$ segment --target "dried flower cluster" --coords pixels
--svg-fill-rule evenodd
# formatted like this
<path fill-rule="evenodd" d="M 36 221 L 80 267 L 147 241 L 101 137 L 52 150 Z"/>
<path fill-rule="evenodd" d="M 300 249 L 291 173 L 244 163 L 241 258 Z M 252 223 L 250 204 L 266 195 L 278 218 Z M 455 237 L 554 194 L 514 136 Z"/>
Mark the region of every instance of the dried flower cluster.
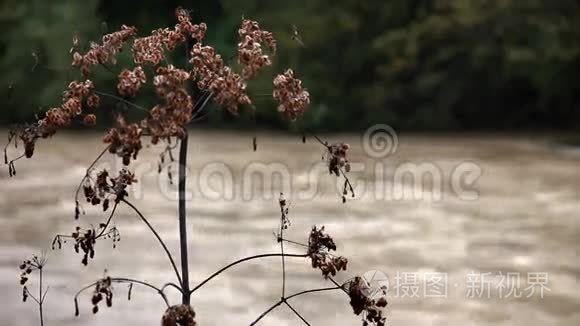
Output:
<path fill-rule="evenodd" d="M 238 62 L 243 66 L 242 75 L 244 79 L 248 79 L 256 75 L 260 69 L 266 66 L 270 66 L 272 63 L 269 55 L 263 53 L 262 44 L 264 44 L 269 48 L 270 52 L 274 55 L 276 51 L 276 41 L 271 32 L 262 30 L 257 22 L 255 21 L 244 19 L 238 32 L 240 37 L 240 41 L 238 44 Z"/>
<path fill-rule="evenodd" d="M 285 73 L 278 75 L 273 82 L 274 87 L 273 94 L 273 98 L 278 101 L 278 111 L 283 113 L 288 116 L 291 120 L 295 120 L 303 114 L 310 102 L 310 96 L 308 91 L 302 87 L 302 83 L 300 79 L 295 78 L 294 73 L 290 68 Z"/>
<path fill-rule="evenodd" d="M 328 146 L 325 155 L 326 160 L 328 165 L 329 173 L 338 176 L 340 175 L 340 169 L 344 168 L 346 172 L 350 172 L 350 164 L 347 157 L 347 154 L 350 148 L 350 145 L 345 143 L 335 143 Z"/>
<path fill-rule="evenodd" d="M 279 203 L 281 214 L 281 231 L 284 230 L 288 229 L 288 228 L 291 224 L 291 222 L 288 216 L 289 212 L 289 205 L 286 199 L 283 194 L 284 193 L 280 193 L 279 199 Z M 278 240 L 278 241 L 282 241 L 281 236 L 281 234 Z"/>
<path fill-rule="evenodd" d="M 164 326 L 196 326 L 195 317 L 195 313 L 193 309 L 190 305 L 182 304 L 180 305 L 175 305 L 168 308 L 165 312 L 162 318 L 161 325 Z"/>
<path fill-rule="evenodd" d="M 97 121 L 96 120 L 96 115 L 94 114 L 88 114 L 83 118 L 83 122 L 88 126 L 95 126 Z"/>
<path fill-rule="evenodd" d="M 94 246 L 96 242 L 97 232 L 93 229 L 88 229 L 83 232 L 80 227 L 77 226 L 76 231 L 72 233 L 72 237 L 75 241 L 74 249 L 76 253 L 80 253 L 79 252 L 81 248 L 84 254 L 81 262 L 84 266 L 88 265 L 88 260 L 89 256 L 92 260 L 94 257 Z"/>
<path fill-rule="evenodd" d="M 116 59 L 115 57 L 118 52 L 122 51 L 123 46 L 130 38 L 135 36 L 137 31 L 135 27 L 131 27 L 123 25 L 120 30 L 103 36 L 102 39 L 102 44 L 91 43 L 90 50 L 82 56 L 78 51 L 73 54 L 73 66 L 80 67 L 81 72 L 85 78 L 88 77 L 91 71 L 91 67 L 98 64 L 105 64 L 108 62 L 116 63 Z"/>
<path fill-rule="evenodd" d="M 262 29 L 256 21 L 244 19 L 239 29 L 238 60 L 243 67 L 240 75 L 231 69 L 213 47 L 202 44 L 208 27 L 205 23 L 193 24 L 188 11 L 178 7 L 175 13 L 178 22 L 174 27 L 155 30 L 148 37 L 136 38 L 137 28 L 123 25 L 120 30 L 103 36 L 101 44 L 93 43 L 86 53 L 74 52 L 72 66 L 79 67 L 83 76 L 87 77 L 95 65 L 104 65 L 117 62 L 115 57 L 132 38 L 132 50 L 135 67 L 122 69 L 118 75 L 117 92 L 125 98 L 134 98 L 148 81 L 142 65 L 147 64 L 160 65 L 165 58 L 165 51 L 172 50 L 192 38 L 196 42 L 190 49 L 191 71 L 182 70 L 169 65 L 156 67 L 156 76 L 152 79 L 156 92 L 165 102 L 154 106 L 146 118 L 136 123 L 128 123 L 119 115 L 116 127 L 109 130 L 102 140 L 110 145 L 109 150 L 123 158 L 124 165 L 128 165 L 131 159 L 135 159 L 142 146 L 141 137 L 144 133 L 150 136 L 153 144 L 171 137 L 183 137 L 186 124 L 192 121 L 193 100 L 188 90 L 189 83 L 193 82 L 206 98 L 212 98 L 217 104 L 236 114 L 241 106 L 253 104 L 246 91 L 247 80 L 257 74 L 260 69 L 271 64 L 271 56 L 275 55 L 277 45 L 272 33 Z M 92 80 L 73 81 L 64 93 L 62 106 L 47 110 L 45 117 L 34 123 L 18 129 L 18 136 L 25 143 L 25 157 L 32 157 L 37 139 L 51 137 L 58 129 L 69 126 L 77 119 L 89 127 L 97 124 L 97 115 L 93 113 L 83 114 L 83 107 L 95 108 L 100 105 L 101 99 L 94 90 Z M 291 69 L 274 80 L 274 98 L 280 102 L 278 108 L 293 120 L 300 116 L 310 101 L 308 92 L 302 88 L 300 79 L 295 78 Z M 9 168 L 11 177 L 16 172 L 11 161 Z M 73 50 L 78 49 L 78 38 L 75 34 Z"/>
<path fill-rule="evenodd" d="M 76 230 L 69 235 L 57 235 L 53 240 L 52 245 L 52 249 L 62 249 L 62 244 L 66 243 L 67 239 L 72 239 L 74 242 L 74 251 L 79 254 L 82 249 L 83 257 L 81 263 L 86 266 L 88 265 L 88 259 L 94 259 L 96 239 L 105 238 L 112 239 L 113 244 L 113 248 L 116 248 L 116 244 L 120 241 L 120 235 L 116 227 L 112 227 L 107 230 L 108 224 L 106 223 L 100 223 L 98 229 L 93 228 L 85 230 L 78 226 L 74 229 Z"/>
<path fill-rule="evenodd" d="M 176 16 L 178 20 L 178 23 L 175 27 L 175 32 L 184 35 L 188 35 L 199 42 L 203 40 L 207 31 L 207 25 L 203 22 L 199 24 L 192 24 L 190 15 L 188 10 L 178 7 L 175 12 Z"/>
<path fill-rule="evenodd" d="M 93 305 L 92 311 L 96 314 L 99 309 L 98 305 L 104 298 L 106 303 L 107 307 L 111 307 L 112 305 L 113 294 L 112 281 L 110 277 L 105 277 L 96 283 L 92 298 L 91 297 L 91 302 Z"/>
<path fill-rule="evenodd" d="M 386 318 L 383 314 L 383 310 L 387 305 L 387 300 L 382 296 L 377 299 L 368 298 L 368 287 L 366 283 L 362 278 L 357 276 L 347 283 L 345 287 L 350 298 L 350 304 L 355 315 L 359 315 L 363 312 L 363 326 L 367 326 L 370 323 L 377 326 L 384 326 L 386 322 Z"/>
<path fill-rule="evenodd" d="M 167 33 L 164 33 L 163 29 L 152 31 L 152 35 L 145 37 L 135 39 L 132 48 L 134 60 L 135 64 L 140 65 L 149 64 L 156 65 L 165 59 L 164 50 L 164 44 L 167 37 Z"/>
<path fill-rule="evenodd" d="M 21 269 L 20 279 L 20 283 L 23 287 L 22 292 L 22 298 L 23 302 L 27 301 L 29 294 L 28 288 L 27 288 L 26 284 L 28 281 L 30 276 L 34 271 L 38 270 L 42 270 L 47 261 L 45 256 L 41 256 L 33 255 L 31 259 L 24 260 L 19 266 L 20 271 Z"/>
<path fill-rule="evenodd" d="M 354 189 L 349 179 L 346 174 L 346 172 L 350 172 L 351 168 L 350 163 L 347 157 L 347 154 L 350 148 L 350 145 L 345 143 L 335 143 L 330 145 L 329 144 L 318 139 L 326 148 L 323 154 L 322 159 L 326 161 L 330 175 L 334 174 L 338 177 L 342 174 L 344 178 L 344 183 L 342 193 L 342 202 L 345 203 L 347 199 L 347 195 L 350 194 L 354 199 L 355 195 Z"/>
<path fill-rule="evenodd" d="M 89 95 L 94 88 L 92 81 L 87 80 L 83 82 L 74 81 L 69 84 L 68 91 L 64 92 L 63 103 L 60 107 L 49 109 L 46 114 L 45 118 L 39 121 L 39 125 L 42 137 L 45 138 L 55 133 L 57 129 L 64 127 L 69 126 L 76 116 L 79 116 L 82 112 L 82 107 L 83 99 L 89 96 Z"/>
<path fill-rule="evenodd" d="M 128 195 L 126 188 L 132 184 L 137 182 L 133 173 L 126 169 L 120 169 L 118 176 L 114 177 L 110 176 L 107 170 L 103 170 L 97 173 L 95 179 L 89 177 L 85 179 L 83 189 L 86 200 L 93 205 L 98 205 L 102 203 L 103 211 L 106 211 L 109 207 L 109 199 L 111 198 L 116 203 L 118 203 L 124 199 Z"/>
<path fill-rule="evenodd" d="M 141 66 L 136 66 L 133 70 L 125 69 L 119 74 L 118 79 L 117 90 L 120 95 L 126 97 L 135 97 L 140 89 L 141 89 L 142 85 L 146 83 L 146 76 Z"/>
<path fill-rule="evenodd" d="M 129 165 L 131 158 L 136 159 L 137 156 L 142 147 L 141 137 L 143 132 L 142 128 L 136 123 L 127 124 L 122 116 L 120 114 L 117 119 L 117 127 L 110 129 L 103 139 L 104 142 L 109 144 L 109 152 L 121 156 L 124 164 Z"/>
<path fill-rule="evenodd" d="M 193 76 L 197 82 L 198 88 L 212 93 L 214 101 L 231 112 L 237 114 L 239 106 L 253 104 L 246 92 L 247 80 L 256 75 L 261 68 L 272 64 L 269 55 L 263 53 L 262 44 L 264 44 L 269 48 L 271 53 L 275 53 L 276 47 L 276 42 L 271 32 L 262 30 L 257 22 L 249 20 L 243 20 L 242 25 L 238 31 L 241 40 L 238 45 L 238 62 L 244 66 L 240 76 L 224 63 L 222 56 L 216 53 L 214 48 L 203 44 L 199 39 L 192 49 L 190 62 L 193 66 Z"/>
<path fill-rule="evenodd" d="M 46 263 L 46 258 L 42 256 L 33 255 L 31 259 L 24 260 L 19 266 L 19 269 L 22 271 L 20 277 L 20 284 L 24 286 L 28 280 L 31 273 L 36 270 L 42 269 Z"/>
<path fill-rule="evenodd" d="M 214 48 L 210 46 L 204 46 L 199 42 L 192 47 L 190 63 L 193 65 L 193 76 L 197 81 L 197 85 L 199 89 L 208 91 L 212 93 L 214 101 L 231 112 L 236 113 L 240 105 L 248 105 L 252 103 L 246 92 L 246 82 L 240 75 L 233 72 L 231 68 L 225 65 L 221 55 L 217 54 Z"/>
<path fill-rule="evenodd" d="M 87 98 L 87 104 L 94 107 L 98 105 L 100 100 L 98 96 L 92 93 L 95 88 L 91 80 L 86 80 L 82 82 L 74 81 L 70 83 L 67 90 L 63 94 L 63 104 L 59 107 L 52 108 L 47 111 L 44 118 L 39 120 L 38 122 L 23 129 L 20 133 L 20 138 L 23 142 L 25 147 L 25 155 L 28 159 L 33 155 L 35 147 L 36 140 L 40 138 L 47 138 L 55 134 L 57 130 L 71 125 L 75 118 L 81 115 L 83 111 L 83 101 Z M 84 120 L 90 124 L 93 120 L 93 115 L 87 115 Z"/>
<path fill-rule="evenodd" d="M 154 30 L 150 36 L 135 39 L 132 49 L 133 53 L 134 61 L 137 65 L 149 64 L 156 65 L 160 64 L 165 58 L 164 49 L 173 50 L 179 45 L 185 42 L 188 36 L 201 42 L 204 37 L 207 29 L 206 23 L 194 24 L 191 23 L 188 12 L 181 8 L 176 9 L 176 15 L 179 22 L 173 30 L 168 28 Z"/>
<path fill-rule="evenodd" d="M 308 242 L 308 249 L 307 253 L 311 260 L 313 268 L 317 268 L 321 270 L 323 276 L 328 279 L 329 275 L 335 276 L 338 271 L 346 270 L 348 261 L 346 258 L 341 256 L 337 257 L 331 255 L 330 251 L 336 251 L 336 246 L 332 238 L 324 232 L 324 225 L 319 230 L 315 225 L 311 231 Z"/>
<path fill-rule="evenodd" d="M 157 74 L 154 78 L 154 84 L 156 92 L 159 96 L 165 100 L 165 104 L 155 106 L 150 112 L 149 117 L 141 122 L 141 126 L 148 131 L 152 139 L 152 144 L 157 144 L 160 139 L 175 136 L 182 138 L 185 134 L 184 126 L 191 120 L 193 107 L 192 98 L 188 93 L 186 87 L 186 83 L 191 76 L 188 72 L 170 65 L 166 67 L 158 67 Z"/>

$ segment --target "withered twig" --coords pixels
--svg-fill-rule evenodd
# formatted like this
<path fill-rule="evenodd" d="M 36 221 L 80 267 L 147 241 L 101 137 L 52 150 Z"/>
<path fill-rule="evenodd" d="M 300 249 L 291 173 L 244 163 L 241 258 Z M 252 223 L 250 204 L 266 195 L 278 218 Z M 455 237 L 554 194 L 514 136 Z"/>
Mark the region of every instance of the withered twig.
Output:
<path fill-rule="evenodd" d="M 249 325 L 251 326 L 257 324 L 261 319 L 280 305 L 285 301 L 295 297 L 310 293 L 320 292 L 325 291 L 336 290 L 341 288 L 343 288 L 339 286 L 337 287 L 330 287 L 314 289 L 302 291 L 280 299 L 280 300 L 271 306 L 265 311 L 255 320 Z"/>
<path fill-rule="evenodd" d="M 136 207 L 125 199 L 121 200 L 134 210 L 142 220 L 148 227 L 157 239 L 160 244 L 164 250 L 173 268 L 177 278 L 180 284 L 183 284 L 182 279 L 180 275 L 175 262 L 171 253 L 162 239 L 156 230 Z"/>
<path fill-rule="evenodd" d="M 305 325 L 310 326 L 310 325 L 302 315 L 294 308 L 290 305 L 286 299 L 284 299 L 284 303 L 288 306 L 289 309 L 293 311 L 295 315 L 299 317 L 304 323 Z"/>
<path fill-rule="evenodd" d="M 270 257 L 279 257 L 282 255 L 279 253 L 275 253 L 271 254 L 263 254 L 252 256 L 246 257 L 235 261 L 223 267 L 214 273 L 204 280 L 191 290 L 191 294 L 194 292 L 215 277 L 219 275 L 226 270 L 236 265 L 246 261 L 263 258 Z M 305 254 L 285 254 L 284 257 L 290 257 L 305 258 L 308 256 Z"/>
<path fill-rule="evenodd" d="M 166 296 L 161 289 L 147 282 L 139 280 L 127 278 L 111 278 L 111 282 L 116 283 L 122 283 L 139 284 L 150 288 L 156 290 L 158 294 L 162 297 L 167 307 L 171 306 Z M 74 297 L 75 309 L 78 313 L 78 296 L 88 289 L 92 288 L 100 282 L 100 279 L 82 288 L 76 293 Z"/>

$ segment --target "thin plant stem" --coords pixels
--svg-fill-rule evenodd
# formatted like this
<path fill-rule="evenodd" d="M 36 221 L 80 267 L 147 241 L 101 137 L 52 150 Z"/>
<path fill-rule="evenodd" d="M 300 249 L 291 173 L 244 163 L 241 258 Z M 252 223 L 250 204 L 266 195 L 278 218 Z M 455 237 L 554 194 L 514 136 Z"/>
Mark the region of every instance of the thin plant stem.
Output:
<path fill-rule="evenodd" d="M 109 149 L 110 145 L 104 148 L 100 153 L 93 161 L 86 170 L 85 174 L 79 183 L 75 192 L 75 201 L 78 202 L 78 196 L 83 183 L 89 175 L 91 170 L 96 164 L 104 155 Z"/>
<path fill-rule="evenodd" d="M 282 239 L 280 240 L 291 244 L 292 244 L 307 248 L 309 247 L 308 245 L 295 241 L 286 239 Z M 338 256 L 329 252 L 327 254 L 332 257 L 336 257 Z M 322 246 L 324 247 L 328 249 L 328 247 Z"/>
<path fill-rule="evenodd" d="M 168 307 L 170 306 L 169 302 L 166 296 L 161 289 L 147 282 L 134 279 L 126 278 L 111 278 L 111 282 L 118 283 L 122 283 L 139 284 L 148 287 L 157 291 L 157 292 L 162 298 L 167 306 Z M 96 285 L 99 281 L 96 281 L 82 288 L 74 295 L 75 305 L 77 304 L 77 300 L 79 295 L 86 290 Z"/>
<path fill-rule="evenodd" d="M 176 285 L 178 284 L 173 283 L 169 282 L 171 283 L 167 283 L 162 286 L 161 291 L 163 291 L 164 292 L 167 287 L 172 287 L 176 289 L 181 293 L 183 293 L 183 291 L 180 286 Z"/>
<path fill-rule="evenodd" d="M 25 289 L 25 290 L 29 297 L 33 299 L 33 301 L 34 301 L 38 304 L 40 304 L 39 300 L 27 289 Z"/>
<path fill-rule="evenodd" d="M 166 253 L 167 257 L 168 257 L 173 268 L 177 278 L 180 284 L 181 282 L 182 285 L 182 280 L 174 260 L 172 255 L 171 253 L 164 242 L 161 238 L 157 231 L 155 229 L 143 215 L 134 205 L 127 201 L 128 200 L 123 199 L 122 201 L 134 210 L 148 227 L 152 232 L 157 239 L 160 244 L 163 248 Z"/>
<path fill-rule="evenodd" d="M 297 245 L 304 247 L 308 247 L 308 245 L 294 241 L 286 239 L 281 239 L 282 241 L 287 242 L 292 244 Z"/>
<path fill-rule="evenodd" d="M 271 306 L 265 311 L 255 320 L 249 325 L 251 326 L 256 325 L 261 319 L 276 308 L 284 302 L 281 300 L 280 300 Z"/>
<path fill-rule="evenodd" d="M 124 103 L 125 104 L 126 104 L 142 111 L 149 113 L 149 112 L 150 111 L 145 108 L 134 103 L 112 94 L 107 93 L 98 91 L 92 91 L 96 94 L 114 99 Z"/>
<path fill-rule="evenodd" d="M 280 242 L 279 240 L 281 253 L 282 273 L 282 288 L 281 297 L 284 297 L 285 295 L 286 273 L 285 268 L 284 242 L 281 239 L 283 239 L 283 232 L 285 224 L 285 219 L 286 219 L 284 210 L 284 206 L 281 205 L 281 213 L 280 230 Z"/>
<path fill-rule="evenodd" d="M 251 326 L 257 324 L 259 321 L 269 313 L 279 306 L 285 301 L 295 297 L 310 293 L 321 292 L 325 291 L 336 290 L 340 288 L 341 287 L 329 287 L 325 288 L 321 288 L 302 291 L 280 299 L 280 300 L 271 306 L 265 311 L 255 320 L 249 325 Z"/>
<path fill-rule="evenodd" d="M 289 309 L 293 311 L 295 315 L 299 317 L 304 323 L 305 325 L 310 326 L 310 325 L 302 315 L 294 308 L 286 301 L 288 300 L 284 300 L 284 302 L 288 307 Z"/>
<path fill-rule="evenodd" d="M 100 63 L 101 66 L 105 68 L 105 69 L 116 77 L 119 75 L 113 71 L 109 66 L 104 63 Z"/>
<path fill-rule="evenodd" d="M 42 288 L 43 284 L 43 269 L 41 265 L 39 268 L 39 301 L 38 299 L 39 304 L 40 324 L 42 326 L 44 326 L 43 311 L 43 301 L 44 301 Z"/>
<path fill-rule="evenodd" d="M 336 285 L 336 287 L 340 289 L 348 295 L 349 294 L 347 290 L 341 285 L 337 282 L 331 277 L 328 277 L 328 278 L 332 283 Z"/>
<path fill-rule="evenodd" d="M 194 113 L 192 116 L 192 120 L 190 121 L 197 121 L 201 119 L 207 115 L 207 114 L 202 116 L 198 116 L 203 110 L 206 106 L 209 101 L 212 97 L 214 93 L 203 93 L 208 95 L 202 95 L 194 107 L 194 108 L 198 106 L 198 102 L 203 98 L 203 99 L 199 107 Z"/>
<path fill-rule="evenodd" d="M 188 144 L 188 136 L 187 129 L 185 129 L 185 136 L 180 140 L 179 161 L 178 181 L 179 201 L 179 230 L 180 242 L 181 260 L 182 278 L 181 282 L 182 294 L 182 304 L 189 304 L 191 294 L 189 288 L 189 277 L 187 231 L 186 201 L 185 197 L 186 175 L 187 154 Z"/>
<path fill-rule="evenodd" d="M 113 217 L 115 212 L 118 205 L 118 204 L 119 203 L 115 202 L 109 217 L 102 229 L 101 232 L 94 238 L 96 239 L 100 238 L 105 232 Z"/>
<path fill-rule="evenodd" d="M 246 257 L 233 262 L 223 267 L 211 275 L 196 286 L 190 292 L 193 293 L 215 277 L 219 275 L 228 269 L 243 262 L 251 260 L 269 257 L 278 257 L 282 255 L 279 253 L 275 253 L 271 254 L 263 254 L 252 256 Z M 305 258 L 308 256 L 305 254 L 285 254 L 284 257 L 290 257 Z"/>

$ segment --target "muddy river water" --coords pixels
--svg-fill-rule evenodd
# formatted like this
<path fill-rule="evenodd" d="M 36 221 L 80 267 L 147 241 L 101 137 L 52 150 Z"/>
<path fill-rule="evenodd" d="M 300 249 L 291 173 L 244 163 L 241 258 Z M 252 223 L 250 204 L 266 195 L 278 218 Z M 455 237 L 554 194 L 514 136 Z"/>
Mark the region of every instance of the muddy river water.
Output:
<path fill-rule="evenodd" d="M 333 135 L 324 138 L 351 143 L 351 179 L 357 197 L 341 202 L 342 181 L 330 176 L 321 163 L 322 146 L 312 140 L 302 145 L 301 138 L 259 133 L 257 153 L 252 151 L 252 135 L 214 132 L 192 132 L 189 145 L 188 218 L 191 283 L 195 285 L 223 265 L 248 255 L 279 252 L 274 234 L 279 222 L 278 194 L 283 191 L 289 199 L 291 225 L 284 236 L 298 242 L 305 242 L 312 225 L 324 225 L 338 245 L 338 253 L 349 259 L 348 270 L 337 276 L 339 281 L 371 273 L 384 276 L 388 287 L 388 325 L 580 325 L 580 152 L 557 147 L 544 137 L 399 135 L 398 146 L 385 153 L 370 152 L 357 135 Z M 107 239 L 97 244 L 95 258 L 85 267 L 69 242 L 53 252 L 49 247 L 54 234 L 71 232 L 77 226 L 97 225 L 108 217 L 101 210 L 84 205 L 87 213 L 75 222 L 73 193 L 86 168 L 103 147 L 97 134 L 62 134 L 39 144 L 35 158 L 16 162 L 17 176 L 9 179 L 6 166 L 0 172 L 0 326 L 39 326 L 36 307 L 32 302 L 22 303 L 18 266 L 23 258 L 45 250 L 48 258 L 43 281 L 50 287 L 45 301 L 46 325 L 158 325 L 165 306 L 159 296 L 147 289 L 135 287 L 128 302 L 126 285 L 116 285 L 113 308 L 102 307 L 98 314 L 91 313 L 90 292 L 80 297 L 80 317 L 74 317 L 73 296 L 79 288 L 104 275 L 142 279 L 159 286 L 176 278 L 156 239 L 128 206 L 120 206 L 113 222 L 122 236 L 115 250 Z M 244 263 L 217 277 L 191 296 L 199 325 L 247 325 L 280 297 L 280 259 L 272 258 Z M 139 180 L 128 197 L 145 214 L 178 259 L 178 234 L 176 188 L 167 181 L 167 165 L 157 174 L 159 147 L 145 148 L 133 166 Z M 360 317 L 355 316 L 344 293 L 333 291 L 311 294 L 292 299 L 292 305 L 313 325 L 361 325 Z M 304 258 L 287 258 L 287 293 L 331 285 Z M 283 305 L 262 320 L 263 325 L 301 325 L 301 321 Z M 119 168 L 120 161 L 107 155 L 98 167 Z M 304 253 L 302 246 L 286 245 L 287 253 Z M 179 302 L 179 294 L 169 289 L 169 300 Z M 30 286 L 35 292 L 38 284 L 33 276 Z"/>

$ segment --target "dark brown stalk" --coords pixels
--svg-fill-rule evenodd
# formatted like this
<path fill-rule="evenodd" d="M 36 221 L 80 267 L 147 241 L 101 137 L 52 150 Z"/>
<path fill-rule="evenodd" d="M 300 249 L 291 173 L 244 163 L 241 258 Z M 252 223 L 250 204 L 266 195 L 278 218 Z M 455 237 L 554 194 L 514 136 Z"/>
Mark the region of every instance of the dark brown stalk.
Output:
<path fill-rule="evenodd" d="M 180 241 L 182 278 L 181 282 L 182 294 L 182 304 L 189 304 L 191 293 L 189 289 L 189 268 L 188 264 L 187 229 L 186 202 L 185 196 L 186 176 L 187 153 L 188 145 L 188 134 L 186 128 L 184 137 L 180 140 L 178 180 L 179 202 L 179 229 Z"/>

